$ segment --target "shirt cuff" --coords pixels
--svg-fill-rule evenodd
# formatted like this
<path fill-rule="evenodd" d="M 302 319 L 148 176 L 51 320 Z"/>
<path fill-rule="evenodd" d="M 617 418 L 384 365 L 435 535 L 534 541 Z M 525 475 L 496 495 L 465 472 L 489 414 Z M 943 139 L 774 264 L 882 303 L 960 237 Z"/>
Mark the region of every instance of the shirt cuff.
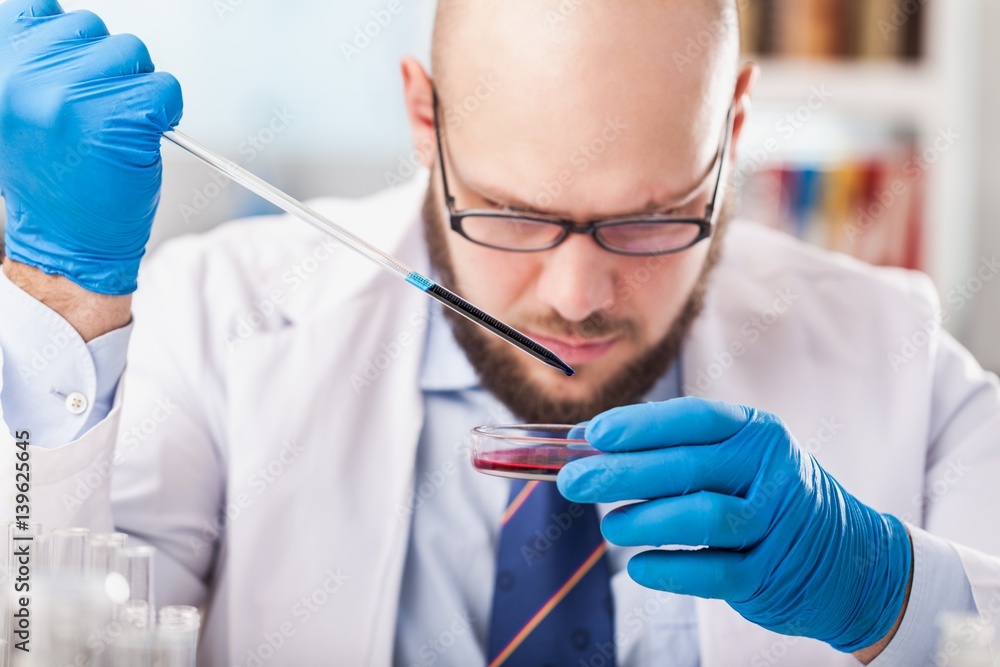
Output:
<path fill-rule="evenodd" d="M 107 417 L 111 409 L 116 389 L 124 369 L 132 324 L 102 335 L 88 344 L 65 319 L 11 282 L 0 267 L 0 311 L 3 315 L 0 331 L 0 354 L 3 360 L 0 399 L 6 424 L 10 432 L 29 430 L 33 444 L 47 448 L 54 448 L 73 441 Z"/>
<path fill-rule="evenodd" d="M 977 613 L 971 587 L 958 553 L 948 541 L 913 526 L 907 525 L 913 548 L 913 578 L 908 604 L 901 624 L 890 643 L 868 667 L 880 667 L 890 665 L 932 665 L 941 631 L 938 618 L 946 612 Z"/>

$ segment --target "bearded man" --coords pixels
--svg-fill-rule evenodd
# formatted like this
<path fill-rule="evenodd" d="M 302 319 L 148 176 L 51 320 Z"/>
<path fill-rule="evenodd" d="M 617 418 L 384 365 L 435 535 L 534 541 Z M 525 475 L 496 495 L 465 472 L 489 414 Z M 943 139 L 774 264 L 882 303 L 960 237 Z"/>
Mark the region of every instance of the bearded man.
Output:
<path fill-rule="evenodd" d="M 441 0 L 436 22 L 431 76 L 416 59 L 401 63 L 408 120 L 427 169 L 410 184 L 361 200 L 321 200 L 313 207 L 552 350 L 577 371 L 564 377 L 287 217 L 258 218 L 168 243 L 137 273 L 158 200 L 161 135 L 179 123 L 182 105 L 178 81 L 156 70 L 136 37 L 111 35 L 93 13 L 64 13 L 54 0 L 7 0 L 1 6 L 0 111 L 0 179 L 9 217 L 0 285 L 3 441 L 7 450 L 31 452 L 33 518 L 47 525 L 125 531 L 131 542 L 156 546 L 156 603 L 200 605 L 206 613 L 200 652 L 204 665 L 747 665 L 923 664 L 932 658 L 940 611 L 986 613 L 1000 594 L 1000 534 L 983 512 L 1000 501 L 1000 393 L 997 382 L 939 327 L 902 363 L 889 363 L 895 350 L 937 315 L 937 300 L 927 278 L 898 270 L 875 269 L 731 218 L 729 183 L 757 71 L 741 63 L 733 0 L 591 1 L 564 16 L 555 0 Z M 513 421 L 572 424 L 600 453 L 568 464 L 553 483 L 481 476 L 468 464 L 470 428 Z M 56 169 L 71 148 L 81 157 L 72 169 Z M 685 54 L 691 36 L 706 47 L 696 59 Z M 39 344 L 63 341 L 37 365 Z"/>

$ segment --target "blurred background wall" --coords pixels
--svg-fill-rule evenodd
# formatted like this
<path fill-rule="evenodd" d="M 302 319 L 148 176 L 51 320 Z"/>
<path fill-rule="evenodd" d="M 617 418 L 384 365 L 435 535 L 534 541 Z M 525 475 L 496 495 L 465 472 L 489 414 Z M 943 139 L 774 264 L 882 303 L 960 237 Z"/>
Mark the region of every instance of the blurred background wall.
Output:
<path fill-rule="evenodd" d="M 988 367 L 1000 371 L 1000 283 L 988 268 L 993 255 L 1000 255 L 1000 167 L 994 157 L 1000 150 L 1000 77 L 996 73 L 1000 50 L 993 33 L 1000 28 L 1000 4 L 995 0 L 740 0 L 746 54 L 763 68 L 753 121 L 741 146 L 743 160 L 736 174 L 742 212 L 820 245 L 847 252 L 870 262 L 926 270 L 937 283 L 945 306 L 946 324 Z M 95 10 L 114 32 L 133 32 L 146 41 L 158 67 L 176 75 L 184 87 L 186 107 L 182 130 L 297 197 L 368 194 L 386 186 L 393 177 L 406 174 L 413 157 L 402 104 L 399 58 L 409 53 L 427 61 L 434 0 L 284 0 L 147 0 L 140 4 L 123 0 L 63 0 L 63 8 Z M 168 144 L 163 199 L 154 230 L 153 246 L 172 236 L 207 229 L 227 219 L 269 212 L 270 208 L 236 186 L 220 184 L 207 169 Z M 697 48 L 697 36 L 678 49 Z"/>
<path fill-rule="evenodd" d="M 993 258 L 1000 240 L 995 231 L 996 204 L 994 178 L 983 171 L 1000 143 L 989 120 L 1000 86 L 991 61 L 998 54 L 993 33 L 998 24 L 997 3 L 993 0 L 739 0 L 745 50 L 762 68 L 752 129 L 742 147 L 744 170 L 736 174 L 745 214 L 815 243 L 873 263 L 921 270 L 933 277 L 942 298 L 941 316 L 926 327 L 942 324 L 973 348 L 985 365 L 1000 369 L 1000 347 L 989 323 L 997 310 L 996 292 L 1000 266 Z"/>
<path fill-rule="evenodd" d="M 145 41 L 159 70 L 169 71 L 182 82 L 186 111 L 180 129 L 215 151 L 258 174 L 298 198 L 332 195 L 356 196 L 386 188 L 388 175 L 400 170 L 400 160 L 409 160 L 411 151 L 403 107 L 399 60 L 407 53 L 427 60 L 434 5 L 430 0 L 338 0 L 330 3 L 311 0 L 145 0 L 141 4 L 124 0 L 62 0 L 63 9 L 89 9 L 103 18 L 112 32 L 133 32 Z M 203 230 L 234 217 L 270 212 L 274 209 L 232 183 L 221 187 L 211 171 L 172 145 L 164 144 L 165 183 L 152 246 L 176 234 Z"/>
<path fill-rule="evenodd" d="M 982 7 L 982 19 L 980 23 L 982 52 L 972 56 L 984 64 L 978 86 L 980 108 L 978 134 L 977 176 L 978 194 L 976 201 L 977 235 L 976 244 L 983 255 L 1000 255 L 1000 131 L 1000 76 L 995 65 L 1000 62 L 1000 41 L 995 37 L 1000 26 L 1000 2 L 989 0 Z M 994 280 L 985 286 L 981 296 L 975 303 L 971 321 L 966 331 L 966 342 L 984 365 L 996 371 L 1000 369 L 1000 280 Z"/>

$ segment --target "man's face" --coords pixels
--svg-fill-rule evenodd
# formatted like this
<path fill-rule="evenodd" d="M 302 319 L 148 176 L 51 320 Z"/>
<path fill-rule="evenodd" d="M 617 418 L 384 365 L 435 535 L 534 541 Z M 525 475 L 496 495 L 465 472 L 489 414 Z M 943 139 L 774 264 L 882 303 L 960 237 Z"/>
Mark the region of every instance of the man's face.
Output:
<path fill-rule="evenodd" d="M 496 294 L 502 300 L 523 301 L 523 315 L 500 315 L 501 319 L 550 348 L 577 370 L 570 381 L 463 318 L 446 310 L 456 338 L 487 387 L 518 416 L 533 423 L 578 423 L 606 410 L 638 401 L 676 360 L 682 341 L 701 310 L 710 272 L 720 256 L 722 235 L 729 216 L 724 212 L 717 235 L 705 245 L 709 252 L 694 283 L 682 302 L 675 298 L 655 300 L 649 305 L 653 317 L 646 317 L 637 301 L 628 308 L 637 310 L 634 315 L 622 315 L 623 306 L 653 281 L 652 277 L 667 265 L 667 257 L 646 258 L 624 279 L 615 284 L 618 300 L 606 302 L 607 308 L 594 311 L 582 321 L 570 321 L 553 308 L 546 308 L 529 296 Z M 469 294 L 459 286 L 445 231 L 440 224 L 443 216 L 434 190 L 429 188 L 424 207 L 425 233 L 436 273 L 447 286 Z M 677 311 L 673 318 L 665 321 L 668 308 Z M 532 303 L 541 311 L 531 311 Z"/>
<path fill-rule="evenodd" d="M 602 16 L 577 17 L 597 24 L 566 29 L 547 28 L 542 16 L 530 27 L 532 48 L 512 49 L 504 42 L 504 24 L 525 37 L 525 16 L 499 4 L 477 31 L 475 11 L 462 25 L 477 37 L 441 87 L 439 118 L 444 138 L 444 163 L 456 209 L 513 208 L 554 215 L 582 225 L 606 218 L 645 213 L 669 213 L 702 218 L 714 188 L 714 164 L 733 91 L 731 76 L 713 73 L 713 55 L 685 71 L 675 66 L 669 51 L 649 51 L 649 44 L 672 42 L 638 5 L 608 3 Z M 522 417 L 531 421 L 579 421 L 616 405 L 637 401 L 669 366 L 689 325 L 696 315 L 720 234 L 680 253 L 650 257 L 624 256 L 604 250 L 589 235 L 573 234 L 557 248 L 526 254 L 479 246 L 449 230 L 438 161 L 425 207 L 426 231 L 435 268 L 463 297 L 551 349 L 578 372 L 573 378 L 566 377 L 459 318 L 452 319 L 457 337 L 488 387 Z M 672 24 L 677 44 L 682 44 L 687 18 L 680 9 Z"/>

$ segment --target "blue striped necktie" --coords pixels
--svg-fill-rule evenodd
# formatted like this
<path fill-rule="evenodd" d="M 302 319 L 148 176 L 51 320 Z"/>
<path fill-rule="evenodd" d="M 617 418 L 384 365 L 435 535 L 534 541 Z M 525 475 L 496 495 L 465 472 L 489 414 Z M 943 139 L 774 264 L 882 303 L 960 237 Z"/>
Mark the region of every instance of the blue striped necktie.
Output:
<path fill-rule="evenodd" d="M 514 480 L 509 504 L 503 515 L 489 638 L 489 667 L 549 667 L 614 667 L 613 608 L 605 542 L 600 532 L 596 507 L 568 502 L 558 491 L 555 483 Z"/>

